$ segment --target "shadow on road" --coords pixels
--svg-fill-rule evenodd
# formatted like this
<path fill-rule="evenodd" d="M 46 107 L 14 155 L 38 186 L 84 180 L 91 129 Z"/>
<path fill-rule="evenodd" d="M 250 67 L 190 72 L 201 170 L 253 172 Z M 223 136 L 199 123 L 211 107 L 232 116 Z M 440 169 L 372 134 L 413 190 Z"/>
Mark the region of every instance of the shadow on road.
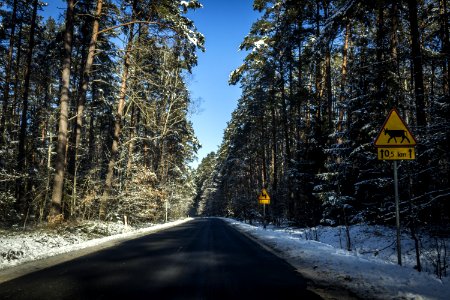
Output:
<path fill-rule="evenodd" d="M 286 262 L 261 247 L 219 219 L 196 219 L 182 225 L 133 240 L 127 241 L 118 246 L 79 258 L 5 283 L 0 286 L 0 299 L 164 299 L 322 299 L 317 295 L 306 289 L 306 281 Z"/>

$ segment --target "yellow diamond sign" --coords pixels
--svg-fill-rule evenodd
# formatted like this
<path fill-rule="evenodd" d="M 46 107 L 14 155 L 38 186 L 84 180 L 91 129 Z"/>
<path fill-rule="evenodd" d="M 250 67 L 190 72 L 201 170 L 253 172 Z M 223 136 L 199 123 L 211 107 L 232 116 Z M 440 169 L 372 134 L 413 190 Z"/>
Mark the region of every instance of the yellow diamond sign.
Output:
<path fill-rule="evenodd" d="M 259 196 L 258 195 L 258 200 L 259 204 L 270 204 L 270 197 L 265 188 L 263 188 Z"/>
<path fill-rule="evenodd" d="M 376 147 L 413 147 L 416 145 L 416 141 L 414 137 L 411 133 L 395 108 L 393 108 L 390 112 L 386 120 L 381 128 L 379 133 L 374 143 Z"/>

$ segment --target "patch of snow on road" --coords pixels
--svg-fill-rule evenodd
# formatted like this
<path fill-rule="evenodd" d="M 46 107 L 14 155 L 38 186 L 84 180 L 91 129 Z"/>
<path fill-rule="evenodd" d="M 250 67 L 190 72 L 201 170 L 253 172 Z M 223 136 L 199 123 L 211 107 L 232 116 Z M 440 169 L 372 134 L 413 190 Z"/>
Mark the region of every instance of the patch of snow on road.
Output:
<path fill-rule="evenodd" d="M 310 230 L 289 228 L 281 229 L 270 227 L 266 230 L 261 227 L 250 225 L 230 219 L 224 219 L 229 223 L 267 245 L 297 268 L 300 273 L 320 284 L 343 286 L 354 292 L 360 297 L 374 299 L 450 299 L 450 282 L 449 277 L 445 277 L 441 280 L 434 275 L 431 266 L 424 260 L 424 272 L 419 273 L 413 267 L 415 263 L 414 248 L 406 235 L 402 237 L 402 252 L 403 266 L 399 266 L 396 262 L 397 258 L 395 244 L 391 242 L 395 239 L 395 229 L 379 226 L 357 225 L 351 227 L 352 252 L 345 250 L 345 237 L 338 227 L 318 227 L 314 233 Z M 318 241 L 314 240 L 316 236 Z"/>

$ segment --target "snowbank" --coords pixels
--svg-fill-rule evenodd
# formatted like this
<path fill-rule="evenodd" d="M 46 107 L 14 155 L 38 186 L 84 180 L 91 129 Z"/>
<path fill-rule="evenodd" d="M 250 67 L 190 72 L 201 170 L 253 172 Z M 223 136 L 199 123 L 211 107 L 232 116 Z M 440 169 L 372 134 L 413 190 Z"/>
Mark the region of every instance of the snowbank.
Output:
<path fill-rule="evenodd" d="M 341 244 L 345 248 L 345 239 L 343 231 L 339 231 L 339 228 L 321 227 L 311 230 L 286 228 L 286 229 L 269 228 L 265 230 L 261 227 L 253 226 L 230 219 L 224 219 L 229 223 L 267 245 L 297 268 L 300 273 L 319 284 L 343 286 L 365 299 L 450 299 L 450 281 L 448 277 L 441 280 L 431 273 L 427 262 L 425 271 L 420 273 L 413 269 L 415 259 L 413 246 L 406 237 L 402 237 L 403 255 L 404 266 L 396 265 L 396 250 L 394 242 L 395 236 L 394 230 L 386 227 L 361 225 L 351 227 L 352 252 L 341 249 Z M 313 240 L 317 236 L 319 241 Z"/>
<path fill-rule="evenodd" d="M 147 227 L 138 229 L 123 225 L 119 223 L 104 223 L 94 222 L 73 227 L 56 230 L 52 230 L 44 229 L 36 231 L 24 232 L 19 231 L 15 232 L 4 231 L 0 233 L 0 270 L 19 265 L 29 261 L 37 260 L 50 257 L 57 255 L 100 245 L 110 241 L 119 240 L 135 237 L 163 229 L 175 226 L 190 220 L 191 218 Z"/>
<path fill-rule="evenodd" d="M 365 299 L 450 299 L 450 281 L 448 276 L 440 280 L 433 274 L 432 253 L 424 252 L 423 264 L 424 272 L 420 273 L 413 269 L 415 262 L 413 242 L 405 235 L 402 239 L 403 266 L 396 265 L 395 231 L 389 227 L 360 225 L 351 227 L 352 252 L 341 249 L 346 247 L 344 232 L 336 227 L 320 227 L 312 229 L 275 228 L 270 226 L 266 231 L 261 227 L 253 226 L 230 219 L 224 219 L 243 232 L 252 236 L 268 246 L 298 269 L 301 274 L 319 284 L 326 286 L 343 286 Z M 6 271 L 16 269 L 11 267 L 33 261 L 100 245 L 104 245 L 111 241 L 118 241 L 139 236 L 162 229 L 172 227 L 190 220 L 186 219 L 179 221 L 137 229 L 117 224 L 92 223 L 78 227 L 67 228 L 61 231 L 53 231 L 45 230 L 29 232 L 0 232 L 0 270 Z M 427 250 L 427 242 L 434 243 L 423 239 L 422 243 Z M 447 250 L 450 243 L 447 239 Z"/>

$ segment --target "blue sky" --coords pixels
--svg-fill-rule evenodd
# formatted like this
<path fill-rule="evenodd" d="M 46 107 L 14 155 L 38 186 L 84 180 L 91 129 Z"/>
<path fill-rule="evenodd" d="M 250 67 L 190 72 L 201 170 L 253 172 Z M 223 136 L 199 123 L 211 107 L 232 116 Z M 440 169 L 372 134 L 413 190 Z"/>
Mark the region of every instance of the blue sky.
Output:
<path fill-rule="evenodd" d="M 258 18 L 258 12 L 252 11 L 253 0 L 229 0 L 225 1 L 211 0 L 200 0 L 204 7 L 188 15 L 194 21 L 199 31 L 206 36 L 206 53 L 198 52 L 198 66 L 193 69 L 193 80 L 188 84 L 193 99 L 201 99 L 201 112 L 192 116 L 192 120 L 196 134 L 202 145 L 198 155 L 199 159 L 194 165 L 198 164 L 202 158 L 212 151 L 216 151 L 222 140 L 223 133 L 240 96 L 242 90 L 237 86 L 228 86 L 228 75 L 235 69 L 241 65 L 246 54 L 238 50 L 241 43 L 250 30 L 251 25 Z"/>
<path fill-rule="evenodd" d="M 198 160 L 192 164 L 195 168 L 204 156 L 212 151 L 216 151 L 222 140 L 223 133 L 240 96 L 241 92 L 239 86 L 228 86 L 228 75 L 235 69 L 241 65 L 246 54 L 237 50 L 240 44 L 248 33 L 252 24 L 258 17 L 258 12 L 252 10 L 253 0 L 200 0 L 204 8 L 192 12 L 188 15 L 194 22 L 199 31 L 206 37 L 206 53 L 198 52 L 198 65 L 193 70 L 188 85 L 192 98 L 200 102 L 199 112 L 191 116 L 195 132 L 202 146 L 198 153 Z M 59 0 L 50 0 L 45 11 L 64 13 L 66 6 L 65 1 Z"/>

